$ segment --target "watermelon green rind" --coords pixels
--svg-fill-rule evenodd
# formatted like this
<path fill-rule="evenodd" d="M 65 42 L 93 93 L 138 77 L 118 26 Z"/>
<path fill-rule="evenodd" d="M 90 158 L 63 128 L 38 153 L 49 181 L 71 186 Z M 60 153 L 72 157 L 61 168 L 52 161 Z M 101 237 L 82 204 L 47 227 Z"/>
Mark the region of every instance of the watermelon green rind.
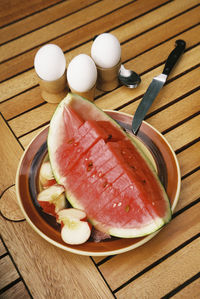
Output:
<path fill-rule="evenodd" d="M 56 110 L 51 120 L 50 125 L 47 143 L 48 143 L 48 149 L 50 161 L 52 167 L 53 173 L 57 182 L 62 185 L 65 181 L 65 178 L 61 177 L 57 168 L 55 158 L 55 143 L 57 147 L 60 140 L 60 134 L 62 134 L 62 130 L 65 130 L 65 125 L 61 122 L 63 110 L 65 106 L 72 105 L 74 109 L 78 111 L 81 117 L 86 120 L 89 119 L 110 121 L 114 126 L 120 129 L 120 127 L 114 120 L 95 105 L 89 101 L 77 95 L 69 93 L 66 98 L 61 101 Z M 144 158 L 151 169 L 162 191 L 163 197 L 166 202 L 166 212 L 165 216 L 161 218 L 159 217 L 153 219 L 151 223 L 147 223 L 147 224 L 139 228 L 132 228 L 110 227 L 106 226 L 95 219 L 90 218 L 89 221 L 98 229 L 117 237 L 122 237 L 127 238 L 144 236 L 154 232 L 158 230 L 165 224 L 170 221 L 171 217 L 171 210 L 169 200 L 164 188 L 160 181 L 152 164 L 148 157 L 144 153 L 139 147 L 137 142 L 135 142 L 133 137 L 123 132 L 126 137 L 130 139 L 134 146 Z M 76 198 L 71 190 L 66 190 L 66 195 L 69 201 L 73 207 L 84 210 L 84 208 L 81 204 L 80 198 Z"/>

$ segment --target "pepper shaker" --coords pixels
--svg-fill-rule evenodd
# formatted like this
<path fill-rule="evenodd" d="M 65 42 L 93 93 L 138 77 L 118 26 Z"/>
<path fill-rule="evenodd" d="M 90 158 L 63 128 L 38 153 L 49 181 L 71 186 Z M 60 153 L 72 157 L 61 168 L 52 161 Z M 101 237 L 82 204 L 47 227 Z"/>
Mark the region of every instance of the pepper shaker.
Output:
<path fill-rule="evenodd" d="M 41 95 L 44 100 L 50 103 L 58 103 L 65 97 L 68 91 L 67 81 L 65 71 L 66 73 L 66 60 L 63 52 L 60 47 L 54 44 L 47 44 L 39 49 L 35 56 L 34 63 L 35 70 L 37 75 L 41 91 Z"/>

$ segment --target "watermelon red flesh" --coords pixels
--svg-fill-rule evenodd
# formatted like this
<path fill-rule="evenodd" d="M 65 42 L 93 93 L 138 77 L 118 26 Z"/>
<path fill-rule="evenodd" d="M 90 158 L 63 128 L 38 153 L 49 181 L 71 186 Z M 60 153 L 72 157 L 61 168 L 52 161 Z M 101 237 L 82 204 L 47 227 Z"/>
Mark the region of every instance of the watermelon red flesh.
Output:
<path fill-rule="evenodd" d="M 119 210 L 121 214 L 123 209 L 125 214 L 121 219 L 120 225 L 126 226 L 128 221 L 130 226 L 130 218 L 124 217 L 128 212 L 133 222 L 142 206 L 143 211 L 142 216 L 145 212 L 146 220 L 148 217 L 152 221 L 151 215 L 155 217 L 155 213 L 147 202 L 145 209 L 145 204 L 140 200 L 140 196 L 147 196 L 146 194 L 142 194 L 138 192 L 139 189 L 132 185 L 132 180 L 128 177 L 132 175 L 130 171 L 129 176 L 124 173 L 124 167 L 122 164 L 123 160 L 120 161 L 118 153 L 115 159 L 113 158 L 114 153 L 112 157 L 113 165 L 110 164 L 110 169 L 106 162 L 99 167 L 97 161 L 94 161 L 92 166 L 93 170 L 91 175 L 97 179 L 93 183 L 89 178 L 89 173 L 87 167 L 84 163 L 84 158 L 76 164 L 69 174 L 72 179 L 70 180 L 71 184 L 67 187 L 79 198 L 81 196 L 83 208 L 87 209 L 88 218 L 94 217 L 99 223 L 103 213 L 104 214 L 106 210 L 111 217 L 107 217 L 107 224 L 111 226 L 115 226 L 119 224 L 119 213 L 112 213 L 117 211 L 118 207 L 122 205 L 122 209 Z M 87 197 L 94 197 L 95 205 L 91 205 Z M 121 186 L 119 178 L 124 174 L 125 177 Z M 133 197 L 133 193 L 135 194 L 134 203 L 134 208 L 132 207 Z M 108 147 L 108 145 L 112 148 L 110 143 L 106 143 L 104 147 Z M 85 176 L 88 176 L 88 181 L 84 180 Z M 86 191 L 86 197 L 82 196 Z M 82 174 L 83 180 L 79 179 Z M 112 185 L 115 181 L 115 187 Z M 110 201 L 106 201 L 108 197 Z M 117 207 L 114 211 L 113 207 Z"/>
<path fill-rule="evenodd" d="M 109 117 L 99 110 L 91 103 L 79 97 L 74 97 L 70 95 L 61 102 L 51 122 L 48 140 L 48 147 L 51 164 L 53 171 L 58 182 L 64 185 L 69 200 L 74 207 L 84 209 L 88 217 L 97 228 L 113 235 L 123 237 L 136 237 L 150 233 L 156 230 L 170 220 L 171 213 L 168 199 L 158 179 L 148 164 L 127 136 Z M 79 151 L 77 151 L 79 145 L 71 146 L 71 140 L 80 144 Z M 59 131 L 62 135 L 58 138 Z M 73 117 L 75 120 L 73 124 Z"/>
<path fill-rule="evenodd" d="M 91 120 L 86 121 L 82 125 L 78 116 L 76 118 L 76 114 L 77 113 L 73 112 L 73 116 L 75 117 L 75 122 L 74 127 L 77 126 L 72 138 L 71 131 L 70 132 L 70 138 L 68 137 L 69 133 L 67 130 L 64 138 L 66 138 L 66 142 L 58 148 L 56 153 L 58 162 L 60 164 L 65 161 L 64 167 L 62 167 L 62 171 L 61 173 L 64 177 L 84 153 L 88 151 L 90 147 L 95 145 L 99 139 L 109 140 L 113 135 L 108 134 L 104 128 L 98 125 L 95 121 Z M 63 116 L 66 122 L 68 115 L 66 112 L 65 108 Z M 67 121 L 72 121 L 70 117 Z"/>

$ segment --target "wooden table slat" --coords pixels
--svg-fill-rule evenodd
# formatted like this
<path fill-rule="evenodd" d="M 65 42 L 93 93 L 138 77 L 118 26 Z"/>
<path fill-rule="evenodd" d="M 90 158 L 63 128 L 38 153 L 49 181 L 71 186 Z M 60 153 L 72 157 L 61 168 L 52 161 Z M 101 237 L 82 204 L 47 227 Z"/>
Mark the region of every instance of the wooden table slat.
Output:
<path fill-rule="evenodd" d="M 5 254 L 7 253 L 7 251 L 1 239 L 0 242 L 0 257 Z"/>
<path fill-rule="evenodd" d="M 5 123 L 2 117 L 0 116 L 1 138 L 0 159 L 0 163 L 2 171 L 0 173 L 0 194 L 8 187 L 15 183 L 15 179 L 17 167 L 23 151 L 19 144 L 13 135 L 9 128 Z"/>
<path fill-rule="evenodd" d="M 141 247 L 138 248 L 133 251 L 122 254 L 114 257 L 105 263 L 99 266 L 99 268 L 113 290 L 117 289 L 121 285 L 142 271 L 147 267 L 163 257 L 173 250 L 175 248 L 179 246 L 191 238 L 199 232 L 200 225 L 198 220 L 200 215 L 198 209 L 200 205 L 196 205 L 189 209 L 175 218 L 165 227 L 153 239 Z"/>
<path fill-rule="evenodd" d="M 24 52 L 42 44 L 46 43 L 55 38 L 59 35 L 62 35 L 68 32 L 73 30 L 78 27 L 82 26 L 87 23 L 90 22 L 96 18 L 100 17 L 122 5 L 125 3 L 129 2 L 129 0 L 121 1 L 123 0 L 117 0 L 111 3 L 109 0 L 104 0 L 103 2 L 101 1 L 92 6 L 90 6 L 78 12 L 61 19 L 55 22 L 30 33 L 30 34 L 22 36 L 22 37 L 5 44 L 1 47 L 0 52 L 1 61 L 7 60 L 19 54 L 23 51 Z M 127 6 L 127 11 L 130 10 Z"/>
<path fill-rule="evenodd" d="M 14 281 L 19 278 L 19 275 L 16 270 L 15 267 L 12 262 L 9 256 L 6 256 L 0 259 L 0 289 L 2 289 Z"/>
<path fill-rule="evenodd" d="M 168 140 L 174 150 L 175 151 L 179 149 L 179 151 L 182 147 L 196 139 L 199 138 L 199 137 L 200 116 L 200 115 L 197 116 L 189 120 L 180 126 L 179 126 L 172 131 L 169 132 L 165 134 L 166 139 Z M 179 136 L 179 138 L 176 137 Z"/>
<path fill-rule="evenodd" d="M 65 1 L 61 2 L 54 6 L 50 6 L 50 7 L 35 14 L 35 13 L 30 16 L 11 24 L 10 25 L 3 28 L 2 27 L 0 38 L 1 43 L 4 43 L 12 40 L 37 29 L 46 25 L 64 17 L 71 14 L 77 10 L 77 7 L 75 7 L 73 1 L 69 0 L 71 1 Z M 79 10 L 80 10 L 89 5 L 91 5 L 97 1 L 95 0 L 83 0 L 79 1 Z"/>
<path fill-rule="evenodd" d="M 180 166 L 181 171 L 181 175 L 183 176 L 197 168 L 199 166 L 200 156 L 200 141 L 199 141 L 188 148 L 181 152 L 177 155 Z M 191 160 L 191 155 L 194 158 L 192 159 Z"/>
<path fill-rule="evenodd" d="M 175 288 L 186 280 L 199 271 L 200 263 L 200 243 L 199 239 L 197 239 L 176 253 L 154 268 L 128 285 L 117 293 L 117 298 L 128 298 L 132 295 L 136 294 L 140 294 L 140 298 L 144 298 L 146 297 L 151 298 L 155 298 L 155 293 L 158 299 L 160 298 L 170 291 Z M 192 299 L 192 291 L 189 295 Z M 174 272 L 177 272 L 175 277 Z M 134 286 L 134 291 L 133 288 L 133 284 Z"/>
<path fill-rule="evenodd" d="M 15 258 L 15 262 L 19 270 L 33 297 L 42 299 L 49 298 L 58 298 L 65 297 L 67 291 L 68 298 L 87 298 L 88 294 L 90 294 L 91 298 L 113 298 L 112 294 L 89 257 L 81 256 L 70 253 L 55 247 L 38 235 L 27 222 L 22 222 L 14 223 L 0 219 L 0 223 L 2 236 L 10 252 Z M 37 275 L 33 275 L 33 273 L 37 273 Z"/>
<path fill-rule="evenodd" d="M 13 286 L 2 293 L 2 298 L 5 299 L 12 299 L 16 298 L 25 299 L 31 298 L 26 288 L 25 287 L 25 286 L 21 280 L 20 282 L 19 282 Z"/>
<path fill-rule="evenodd" d="M 26 17 L 29 15 L 48 7 L 48 6 L 61 2 L 61 0 L 52 0 L 50 5 L 49 0 L 31 0 L 31 2 L 27 1 L 23 2 L 19 0 L 12 0 L 12 2 L 5 0 L 1 0 L 1 4 L 0 8 L 1 12 L 0 22 L 0 26 L 4 26 L 8 24 L 16 21 L 20 18 Z"/>
<path fill-rule="evenodd" d="M 129 7 L 122 7 L 119 14 L 118 10 L 114 11 L 112 14 L 108 14 L 103 17 L 98 19 L 93 22 L 89 22 L 88 24 L 66 34 L 51 41 L 61 47 L 63 51 L 67 52 L 79 46 L 90 41 L 90 46 L 94 36 L 95 36 L 103 32 L 108 32 L 114 28 L 118 28 L 122 21 L 124 23 L 141 15 L 149 11 L 157 6 L 160 6 L 160 4 L 167 2 L 163 0 L 152 0 L 146 4 L 145 0 L 141 0 L 139 4 L 136 0 L 136 2 L 131 3 Z M 2 80 L 3 80 L 26 70 L 33 67 L 33 62 L 35 54 L 39 47 L 33 49 L 9 61 L 5 62 L 2 66 L 1 77 L 3 74 Z M 66 59 L 68 63 L 72 57 L 67 53 Z M 89 54 L 90 50 L 85 51 L 85 47 L 83 51 L 80 52 L 84 53 Z M 74 53 L 73 57 L 79 53 Z M 111 4 L 109 1 L 109 6 Z M 117 32 L 115 34 L 117 37 Z M 80 53 L 78 49 L 77 52 Z"/>
<path fill-rule="evenodd" d="M 192 296 L 193 299 L 198 299 L 200 294 L 200 278 L 199 278 L 188 284 L 186 281 L 186 285 L 178 292 L 174 295 L 173 296 L 174 299 L 187 299 Z"/>

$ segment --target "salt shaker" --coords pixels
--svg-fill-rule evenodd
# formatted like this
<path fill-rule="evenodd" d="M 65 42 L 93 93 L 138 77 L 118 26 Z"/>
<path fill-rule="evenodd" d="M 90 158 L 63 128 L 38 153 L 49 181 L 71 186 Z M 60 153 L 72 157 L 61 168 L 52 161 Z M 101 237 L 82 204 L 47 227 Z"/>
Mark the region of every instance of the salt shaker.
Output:
<path fill-rule="evenodd" d="M 119 42 L 117 38 L 113 35 L 109 33 L 103 33 L 96 37 L 92 45 L 91 50 L 91 56 L 95 63 L 97 67 L 98 76 L 97 81 L 97 88 L 104 91 L 110 91 L 114 89 L 119 86 L 118 75 L 121 64 L 121 47 Z"/>
<path fill-rule="evenodd" d="M 75 93 L 91 101 L 93 101 L 94 100 L 96 84 L 97 76 L 97 71 L 96 66 L 94 62 L 91 57 L 85 54 L 80 54 L 76 56 L 70 61 L 70 62 L 67 69 L 67 79 L 69 87 L 73 93 Z"/>
<path fill-rule="evenodd" d="M 40 86 L 41 91 L 41 95 L 44 100 L 50 103 L 58 103 L 65 97 L 68 92 L 68 89 L 66 75 L 66 60 L 63 52 L 60 47 L 54 44 L 47 44 L 39 49 L 35 56 L 34 63 L 35 70 L 37 75 Z"/>

